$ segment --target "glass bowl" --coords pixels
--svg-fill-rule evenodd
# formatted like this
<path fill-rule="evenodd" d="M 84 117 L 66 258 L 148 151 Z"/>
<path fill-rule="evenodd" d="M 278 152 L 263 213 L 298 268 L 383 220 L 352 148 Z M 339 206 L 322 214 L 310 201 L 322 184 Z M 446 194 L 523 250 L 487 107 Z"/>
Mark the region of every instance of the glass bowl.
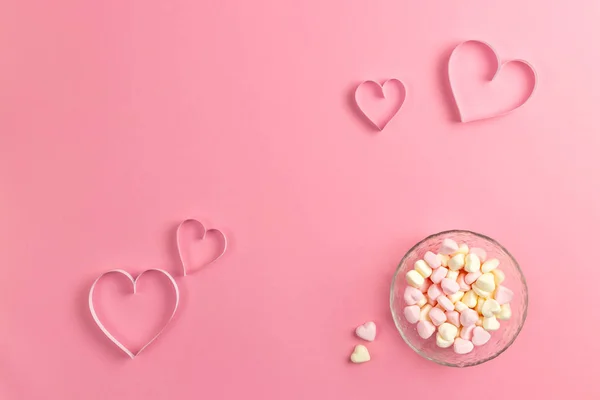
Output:
<path fill-rule="evenodd" d="M 481 364 L 495 358 L 505 351 L 515 340 L 522 328 L 526 319 L 528 304 L 528 292 L 525 278 L 516 260 L 505 248 L 493 239 L 481 234 L 463 230 L 452 230 L 442 232 L 429 236 L 418 243 L 408 251 L 401 261 L 393 277 L 390 296 L 390 305 L 393 318 L 397 328 L 405 342 L 418 354 L 426 359 L 430 360 L 442 365 L 454 367 L 466 367 Z M 462 355 L 454 353 L 453 348 L 441 348 L 436 345 L 434 335 L 428 339 L 423 339 L 418 335 L 415 324 L 409 324 L 404 315 L 403 310 L 406 306 L 403 294 L 407 285 L 405 277 L 406 273 L 413 268 L 415 262 L 423 257 L 426 251 L 437 253 L 442 241 L 447 238 L 455 240 L 458 244 L 465 243 L 471 248 L 483 248 L 487 253 L 487 259 L 496 258 L 500 261 L 499 269 L 504 272 L 506 277 L 502 285 L 514 291 L 514 296 L 510 304 L 512 315 L 509 320 L 500 321 L 501 325 L 499 330 L 492 332 L 492 337 L 485 345 L 474 348 L 472 352 Z"/>

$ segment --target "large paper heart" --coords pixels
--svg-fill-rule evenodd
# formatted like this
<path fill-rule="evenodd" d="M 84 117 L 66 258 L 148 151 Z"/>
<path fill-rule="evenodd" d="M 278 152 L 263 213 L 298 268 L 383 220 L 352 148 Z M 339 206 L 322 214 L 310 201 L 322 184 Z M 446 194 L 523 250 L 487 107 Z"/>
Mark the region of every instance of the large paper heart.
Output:
<path fill-rule="evenodd" d="M 400 110 L 406 98 L 406 87 L 400 80 L 393 78 L 387 80 L 381 85 L 375 81 L 369 80 L 363 82 L 356 88 L 354 96 L 357 106 L 369 121 L 381 132 Z M 372 90 L 369 94 L 368 90 L 369 86 Z"/>
<path fill-rule="evenodd" d="M 537 75 L 532 65 L 525 60 L 515 59 L 501 63 L 500 59 L 494 49 L 487 43 L 477 40 L 468 40 L 458 44 L 451 53 L 448 63 L 448 70 L 450 86 L 458 111 L 461 122 L 468 122 L 496 117 L 505 115 L 523 106 L 533 94 L 537 83 Z M 466 66 L 457 62 L 457 56 L 465 46 L 477 46 L 480 55 L 490 55 L 485 66 L 487 73 L 492 76 L 487 78 L 487 86 L 478 84 L 475 77 L 470 75 L 466 86 L 463 80 L 463 86 L 479 87 L 476 95 L 467 96 L 458 94 L 461 88 L 459 82 L 458 75 L 464 72 Z M 521 89 L 522 93 L 517 93 L 520 88 L 511 86 L 506 81 L 507 74 L 501 74 L 507 66 L 518 67 L 522 70 L 520 74 L 513 74 L 517 76 L 528 76 L 528 87 Z M 502 94 L 499 99 L 495 99 L 492 92 L 492 83 L 504 91 L 496 90 Z M 485 101 L 500 103 L 501 104 L 489 105 Z"/>
<path fill-rule="evenodd" d="M 175 280 L 167 271 L 159 269 L 149 269 L 141 273 L 135 278 L 125 270 L 115 269 L 106 272 L 100 275 L 93 283 L 89 292 L 89 308 L 92 316 L 95 322 L 102 332 L 120 349 L 132 359 L 133 359 L 158 338 L 172 320 L 177 310 L 179 303 L 179 291 L 178 286 Z M 109 274 L 118 273 L 128 278 L 132 285 L 133 294 L 136 295 L 137 282 L 143 275 L 150 271 L 155 271 L 165 275 L 174 288 L 175 298 L 174 306 L 169 318 L 156 334 L 135 353 L 129 349 L 123 344 L 112 334 L 108 330 L 100 320 L 95 309 L 93 299 L 93 294 L 98 282 L 104 277 Z"/>
<path fill-rule="evenodd" d="M 187 277 L 189 268 L 192 274 L 193 273 L 198 271 L 204 267 L 215 262 L 223 256 L 226 252 L 228 243 L 225 234 L 218 229 L 212 228 L 207 230 L 201 222 L 195 219 L 187 219 L 180 223 L 176 231 L 177 246 L 179 255 L 183 270 L 183 275 Z M 181 231 L 184 225 L 188 225 L 189 224 L 194 225 L 194 227 L 199 229 L 198 241 L 202 242 L 206 238 L 207 234 L 212 233 L 220 237 L 221 241 L 221 247 L 214 257 L 198 266 L 194 267 L 193 270 L 188 267 L 183 253 L 183 249 Z"/>

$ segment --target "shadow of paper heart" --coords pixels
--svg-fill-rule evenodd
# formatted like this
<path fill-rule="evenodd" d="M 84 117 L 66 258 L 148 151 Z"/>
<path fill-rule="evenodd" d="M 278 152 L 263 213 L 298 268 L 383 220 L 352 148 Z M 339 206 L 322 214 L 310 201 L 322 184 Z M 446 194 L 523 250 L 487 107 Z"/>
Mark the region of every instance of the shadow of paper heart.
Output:
<path fill-rule="evenodd" d="M 382 131 L 400 110 L 406 99 L 406 87 L 400 80 L 392 78 L 385 81 L 383 85 L 371 80 L 365 81 L 359 84 L 355 90 L 354 97 L 356 104 L 358 108 L 366 118 L 377 130 Z"/>
<path fill-rule="evenodd" d="M 451 90 L 458 110 L 460 122 L 468 122 L 492 118 L 508 114 L 524 105 L 532 95 L 536 87 L 537 77 L 533 66 L 526 61 L 517 59 L 502 63 L 493 48 L 485 42 L 474 40 L 468 40 L 457 45 L 451 53 L 448 62 L 448 77 Z"/>

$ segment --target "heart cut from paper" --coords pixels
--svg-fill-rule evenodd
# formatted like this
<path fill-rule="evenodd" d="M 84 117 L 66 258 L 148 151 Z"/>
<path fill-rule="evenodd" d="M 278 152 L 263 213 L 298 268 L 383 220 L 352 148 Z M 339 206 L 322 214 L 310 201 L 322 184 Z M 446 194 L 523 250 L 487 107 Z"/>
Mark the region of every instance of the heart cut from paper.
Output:
<path fill-rule="evenodd" d="M 166 271 L 161 269 L 149 269 L 140 273 L 134 280 L 133 276 L 126 271 L 121 269 L 114 269 L 106 272 L 100 275 L 93 283 L 90 289 L 88 299 L 90 311 L 94 321 L 107 338 L 110 340 L 120 349 L 132 359 L 137 356 L 160 336 L 172 320 L 176 313 L 179 303 L 179 289 L 177 284 L 173 277 Z M 167 277 L 174 290 L 175 302 L 168 318 L 151 338 L 136 351 L 131 350 L 121 341 L 116 338 L 101 321 L 94 305 L 94 293 L 99 281 L 108 275 L 113 274 L 117 274 L 125 276 L 130 282 L 132 286 L 132 291 L 133 295 L 137 295 L 137 287 L 139 279 L 149 272 L 157 272 Z"/>
<path fill-rule="evenodd" d="M 186 219 L 179 224 L 176 233 L 177 247 L 184 276 L 198 271 L 204 267 L 215 262 L 225 254 L 228 244 L 227 238 L 223 232 L 214 228 L 208 229 L 199 221 L 195 219 Z M 182 232 L 185 226 L 191 227 L 196 235 L 184 235 Z M 189 259 L 194 255 L 198 255 L 201 260 L 198 262 Z"/>
<path fill-rule="evenodd" d="M 534 68 L 529 62 L 519 59 L 508 60 L 502 63 L 494 49 L 487 43 L 476 40 L 468 40 L 458 44 L 451 53 L 448 63 L 448 74 L 450 86 L 461 122 L 468 122 L 492 118 L 505 115 L 523 106 L 533 94 L 537 83 L 537 75 Z"/>
<path fill-rule="evenodd" d="M 369 80 L 360 83 L 356 89 L 354 95 L 357 106 L 360 110 L 371 123 L 375 127 L 381 132 L 400 110 L 404 103 L 406 98 L 406 87 L 400 80 L 393 78 L 387 80 L 381 85 L 375 81 Z"/>

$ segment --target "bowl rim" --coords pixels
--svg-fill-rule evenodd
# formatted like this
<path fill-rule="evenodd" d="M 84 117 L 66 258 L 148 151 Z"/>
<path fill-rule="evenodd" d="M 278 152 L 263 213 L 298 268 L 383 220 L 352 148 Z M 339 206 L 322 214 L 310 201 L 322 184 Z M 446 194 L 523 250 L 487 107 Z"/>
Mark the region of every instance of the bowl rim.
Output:
<path fill-rule="evenodd" d="M 486 235 L 469 230 L 457 229 L 452 229 L 432 234 L 419 241 L 408 250 L 402 258 L 397 267 L 392 279 L 390 290 L 390 310 L 396 327 L 402 338 L 410 348 L 423 358 L 441 365 L 450 367 L 461 368 L 479 365 L 494 359 L 508 349 L 514 342 L 519 335 L 526 321 L 528 312 L 528 286 L 524 275 L 519 264 L 512 254 L 502 245 L 494 239 Z M 504 347 L 489 357 L 462 365 L 442 361 L 428 356 L 412 345 L 405 335 L 401 327 L 399 318 L 394 312 L 394 302 L 395 298 L 394 289 L 395 283 L 399 273 L 400 268 L 411 253 L 424 242 L 436 237 L 457 233 L 463 233 L 474 235 L 489 241 L 496 245 L 504 251 L 513 262 L 522 280 L 524 287 L 524 306 L 523 315 L 516 332 L 511 339 Z"/>

